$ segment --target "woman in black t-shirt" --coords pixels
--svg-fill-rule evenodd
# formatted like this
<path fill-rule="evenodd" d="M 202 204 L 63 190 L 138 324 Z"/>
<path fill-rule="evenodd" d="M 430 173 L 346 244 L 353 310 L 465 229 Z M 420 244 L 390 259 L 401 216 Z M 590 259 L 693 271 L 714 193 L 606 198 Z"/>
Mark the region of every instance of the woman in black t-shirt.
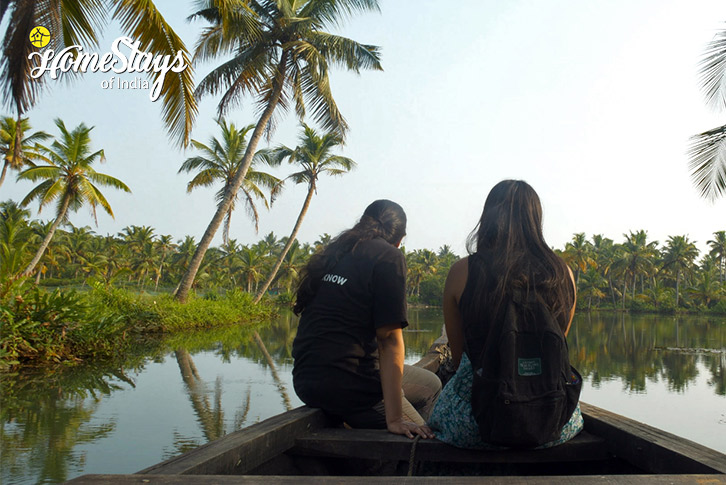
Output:
<path fill-rule="evenodd" d="M 406 217 L 402 208 L 392 201 L 378 200 L 369 205 L 358 223 L 352 228 L 340 234 L 321 252 L 313 255 L 303 271 L 294 310 L 301 317 L 293 347 L 293 381 L 296 393 L 307 405 L 320 408 L 354 427 L 365 428 L 386 428 L 393 433 L 414 437 L 414 433 L 426 438 L 434 436 L 425 423 L 441 388 L 439 379 L 431 372 L 404 364 L 403 328 L 407 326 L 405 285 L 406 273 L 405 259 L 398 247 L 405 234 Z"/>

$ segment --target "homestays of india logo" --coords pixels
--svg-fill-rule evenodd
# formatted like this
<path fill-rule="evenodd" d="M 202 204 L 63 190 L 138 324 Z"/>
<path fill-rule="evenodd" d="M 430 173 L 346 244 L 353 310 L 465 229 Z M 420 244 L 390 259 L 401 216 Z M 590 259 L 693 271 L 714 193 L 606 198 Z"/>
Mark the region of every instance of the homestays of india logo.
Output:
<path fill-rule="evenodd" d="M 125 37 L 119 37 L 112 42 L 111 51 L 102 54 L 85 52 L 81 45 L 71 45 L 57 52 L 52 49 L 47 49 L 42 52 L 33 52 L 27 57 L 32 61 L 35 57 L 39 57 L 39 64 L 31 69 L 30 75 L 34 80 L 47 73 L 51 79 L 57 79 L 61 73 L 72 71 L 76 73 L 94 72 L 134 73 L 146 73 L 153 72 L 159 74 L 151 85 L 149 96 L 152 101 L 156 101 L 160 94 L 165 77 L 169 72 L 178 73 L 186 69 L 187 65 L 184 61 L 182 51 L 178 51 L 175 56 L 167 55 L 158 55 L 140 50 L 140 41 Z M 112 89 L 116 87 L 120 89 L 149 89 L 149 81 L 138 77 L 130 81 L 115 77 L 111 77 L 101 82 L 102 89 Z M 38 33 L 50 35 L 47 29 L 40 27 L 35 27 L 29 41 L 36 46 L 40 45 Z"/>

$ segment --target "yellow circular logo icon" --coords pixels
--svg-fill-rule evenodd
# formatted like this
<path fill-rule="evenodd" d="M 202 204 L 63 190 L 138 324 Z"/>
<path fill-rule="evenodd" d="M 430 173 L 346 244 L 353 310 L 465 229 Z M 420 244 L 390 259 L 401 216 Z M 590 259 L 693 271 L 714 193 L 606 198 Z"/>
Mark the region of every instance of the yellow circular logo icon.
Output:
<path fill-rule="evenodd" d="M 35 47 L 40 48 L 45 47 L 50 41 L 50 33 L 48 29 L 42 26 L 37 26 L 32 29 L 29 37 L 31 42 Z"/>

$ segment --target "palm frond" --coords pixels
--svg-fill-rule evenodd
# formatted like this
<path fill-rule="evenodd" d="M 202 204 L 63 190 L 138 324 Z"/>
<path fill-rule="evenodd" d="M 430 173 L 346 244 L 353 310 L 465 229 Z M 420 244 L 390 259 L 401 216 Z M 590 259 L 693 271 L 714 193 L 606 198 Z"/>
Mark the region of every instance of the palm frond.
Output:
<path fill-rule="evenodd" d="M 310 181 L 310 172 L 306 170 L 296 172 L 287 176 L 285 180 L 292 180 L 294 184 L 309 183 Z"/>
<path fill-rule="evenodd" d="M 221 118 L 227 111 L 238 103 L 241 96 L 247 93 L 255 93 L 262 89 L 268 76 L 269 66 L 269 57 L 265 46 L 257 45 L 252 48 L 245 50 L 212 71 L 200 82 L 195 91 L 195 95 L 199 97 L 209 94 L 214 96 L 221 92 L 225 91 L 218 107 L 218 113 Z"/>
<path fill-rule="evenodd" d="M 329 166 L 336 166 L 345 172 L 352 170 L 357 166 L 356 162 L 351 159 L 347 157 L 341 156 L 331 156 L 326 159 L 321 165 L 327 168 Z M 328 169 L 328 173 L 330 173 L 330 169 Z"/>
<path fill-rule="evenodd" d="M 17 180 L 25 180 L 36 181 L 42 179 L 54 179 L 59 177 L 62 171 L 61 168 L 54 166 L 35 166 L 27 169 L 18 174 Z"/>
<path fill-rule="evenodd" d="M 204 8 L 191 15 L 187 20 L 191 21 L 201 17 L 212 25 L 204 29 L 195 47 L 193 62 L 210 60 L 221 55 L 229 54 L 240 45 L 251 45 L 261 40 L 264 34 L 259 17 L 243 0 L 216 0 L 208 3 Z"/>
<path fill-rule="evenodd" d="M 287 156 L 287 152 L 292 151 L 288 148 L 283 146 L 276 149 L 263 149 L 256 152 L 252 163 L 257 164 L 265 164 L 272 167 L 279 166 Z"/>
<path fill-rule="evenodd" d="M 159 12 L 151 0 L 112 0 L 116 7 L 112 18 L 119 20 L 123 28 L 130 33 L 132 37 L 141 41 L 143 45 L 156 54 L 168 56 L 176 64 L 175 57 L 180 53 L 182 62 L 187 66 L 181 72 L 175 73 L 170 71 L 163 79 L 160 90 L 162 101 L 162 116 L 170 137 L 183 147 L 188 145 L 192 128 L 198 109 L 193 91 L 193 70 L 187 49 L 180 37 L 174 32 Z M 160 81 L 162 73 L 150 73 L 154 82 Z"/>
<path fill-rule="evenodd" d="M 301 17 L 312 17 L 328 25 L 339 26 L 350 17 L 358 12 L 362 13 L 370 11 L 380 12 L 380 8 L 377 0 L 320 0 L 308 2 L 300 11 L 298 15 Z"/>
<path fill-rule="evenodd" d="M 207 187 L 213 185 L 216 180 L 223 179 L 220 175 L 218 171 L 211 169 L 206 169 L 208 170 L 203 170 L 193 177 L 193 178 L 187 185 L 187 192 L 190 193 L 194 188 L 199 187 Z"/>
<path fill-rule="evenodd" d="M 361 44 L 348 38 L 323 32 L 316 31 L 311 33 L 306 40 L 326 59 L 336 65 L 344 67 L 357 73 L 362 69 L 369 69 L 383 71 L 380 59 L 380 48 L 376 46 Z"/>
<path fill-rule="evenodd" d="M 699 191 L 701 196 L 711 201 L 726 194 L 726 125 L 725 125 L 692 137 L 690 146 L 687 153 L 689 158 L 689 167 L 693 183 Z"/>
<path fill-rule="evenodd" d="M 45 194 L 48 190 L 55 182 L 54 180 L 46 180 L 31 190 L 20 203 L 20 206 L 24 207 L 28 205 L 35 199 L 42 200 L 43 194 Z"/>
<path fill-rule="evenodd" d="M 317 121 L 320 126 L 327 131 L 334 131 L 342 137 L 345 135 L 349 127 L 347 122 L 340 112 L 334 99 L 331 91 L 328 72 L 326 71 L 318 78 L 310 75 L 311 83 L 304 88 L 309 100 L 308 104 L 312 107 L 313 119 Z"/>
<path fill-rule="evenodd" d="M 83 191 L 86 199 L 91 207 L 95 222 L 97 223 L 96 211 L 95 209 L 97 205 L 101 206 L 107 214 L 114 218 L 114 214 L 110 205 L 105 197 L 96 186 L 88 181 L 85 182 Z"/>
<path fill-rule="evenodd" d="M 259 185 L 266 188 L 270 189 L 280 182 L 280 179 L 272 175 L 265 172 L 261 172 L 250 169 L 245 177 L 245 181 L 249 181 L 255 185 Z"/>
<path fill-rule="evenodd" d="M 33 68 L 39 66 L 38 55 L 29 60 L 28 56 L 35 51 L 35 47 L 28 41 L 31 31 L 37 24 L 37 10 L 42 2 L 37 2 L 33 0 L 15 0 L 3 41 L 3 54 L 0 63 L 0 85 L 2 89 L 5 106 L 16 110 L 18 116 L 29 110 L 35 103 L 45 81 L 42 76 L 34 80 L 30 77 L 30 73 Z"/>
<path fill-rule="evenodd" d="M 112 176 L 94 171 L 88 168 L 86 172 L 86 177 L 90 180 L 98 184 L 114 188 L 131 194 L 131 189 L 122 181 Z"/>
<path fill-rule="evenodd" d="M 184 161 L 177 173 L 190 172 L 199 168 L 200 167 L 205 167 L 205 169 L 218 169 L 217 164 L 213 161 L 201 156 L 194 156 L 196 157 L 191 157 Z"/>
<path fill-rule="evenodd" d="M 60 3 L 60 7 L 49 9 L 48 14 L 55 17 L 52 25 L 60 23 L 62 39 L 62 44 L 56 44 L 56 48 L 75 45 L 90 46 L 97 46 L 99 37 L 107 18 L 107 7 L 104 1 L 100 0 L 56 0 L 50 3 Z"/>
<path fill-rule="evenodd" d="M 39 207 L 38 212 L 40 213 L 43 207 L 57 200 L 59 204 L 62 202 L 62 198 L 64 191 L 65 185 L 62 179 L 52 180 L 54 181 L 49 180 L 45 191 L 37 197 L 39 201 Z M 59 205 L 56 212 L 58 216 L 62 216 Z M 45 185 L 44 181 L 41 185 Z"/>
<path fill-rule="evenodd" d="M 343 169 L 325 169 L 325 173 L 332 176 L 341 176 L 346 174 L 349 173 L 349 170 Z"/>
<path fill-rule="evenodd" d="M 259 232 L 259 214 L 253 200 L 252 195 L 247 189 L 243 188 L 241 189 L 245 196 L 245 206 L 247 214 L 251 217 L 254 223 L 255 233 Z M 260 191 L 260 194 L 254 194 L 263 199 L 266 208 L 269 208 L 267 201 L 264 196 Z"/>
<path fill-rule="evenodd" d="M 716 34 L 714 38 L 707 46 L 699 65 L 699 80 L 708 104 L 717 109 L 722 109 L 726 107 L 726 30 L 722 30 Z"/>

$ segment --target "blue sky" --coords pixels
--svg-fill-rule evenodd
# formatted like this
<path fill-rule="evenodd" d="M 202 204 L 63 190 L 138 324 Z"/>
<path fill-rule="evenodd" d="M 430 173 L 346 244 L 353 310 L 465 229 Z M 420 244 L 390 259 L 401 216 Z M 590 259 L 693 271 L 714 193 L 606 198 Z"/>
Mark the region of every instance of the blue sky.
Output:
<path fill-rule="evenodd" d="M 377 198 L 392 198 L 406 209 L 409 220 L 406 248 L 436 248 L 446 243 L 463 255 L 465 238 L 476 223 L 490 187 L 506 177 L 528 180 L 541 196 L 545 213 L 545 234 L 551 246 L 562 248 L 575 232 L 600 233 L 620 243 L 623 233 L 644 229 L 663 245 L 668 235 L 687 234 L 703 250 L 714 231 L 726 229 L 726 200 L 712 204 L 700 198 L 690 182 L 685 154 L 690 136 L 726 122 L 726 113 L 713 113 L 706 107 L 698 85 L 697 64 L 706 44 L 726 20 L 726 8 L 721 1 L 492 1 L 472 0 L 444 6 L 441 2 L 381 2 L 382 12 L 355 17 L 340 32 L 358 41 L 381 46 L 384 72 L 364 72 L 359 76 L 337 70 L 332 75 L 332 91 L 351 128 L 343 154 L 354 159 L 359 167 L 348 176 L 322 179 L 298 238 L 312 243 L 324 232 L 335 234 L 352 225 L 368 203 Z M 177 175 L 178 166 L 195 151 L 179 151 L 164 133 L 160 103 L 152 103 L 146 90 L 101 89 L 101 82 L 110 76 L 100 73 L 52 85 L 29 114 L 33 127 L 57 134 L 53 119 L 60 116 L 70 128 L 81 122 L 93 126 L 93 147 L 105 149 L 107 162 L 97 170 L 119 177 L 131 187 L 133 194 L 105 190 L 116 216 L 99 215 L 98 228 L 85 208 L 70 217 L 75 225 L 91 225 L 98 234 L 114 233 L 131 224 L 153 226 L 158 234 L 201 237 L 214 211 L 213 189 L 185 193 L 190 174 Z M 290 232 L 305 196 L 304 186 L 289 186 L 269 212 L 262 209 L 259 235 L 242 209 L 234 213 L 230 235 L 240 243 L 253 243 L 272 230 L 280 237 Z M 185 23 L 193 2 L 156 1 L 164 16 L 191 47 L 204 23 Z M 214 121 L 217 99 L 204 98 L 192 137 L 204 142 L 217 133 Z M 271 144 L 294 145 L 299 130 L 295 116 L 288 116 L 276 131 Z M 240 126 L 255 122 L 257 114 L 249 99 L 226 117 Z M 9 178 L 0 189 L 0 199 L 21 199 L 32 187 Z M 97 51 L 105 52 L 121 31 L 112 24 Z M 210 65 L 197 67 L 196 81 L 209 71 Z M 280 177 L 292 172 L 292 166 L 273 170 Z M 39 216 L 47 220 L 54 214 L 47 208 Z"/>

